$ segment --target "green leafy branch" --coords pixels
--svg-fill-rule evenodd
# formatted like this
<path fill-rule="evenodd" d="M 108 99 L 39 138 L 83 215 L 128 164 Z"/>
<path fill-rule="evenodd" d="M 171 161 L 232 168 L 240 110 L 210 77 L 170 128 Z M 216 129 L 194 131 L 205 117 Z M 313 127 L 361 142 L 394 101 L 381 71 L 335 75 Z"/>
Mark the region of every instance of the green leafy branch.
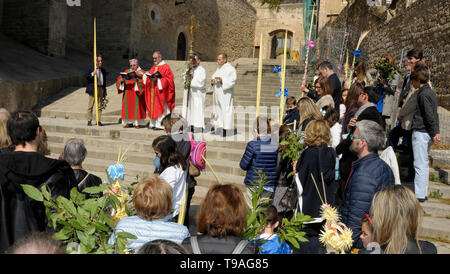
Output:
<path fill-rule="evenodd" d="M 379 72 L 381 76 L 389 81 L 389 80 L 393 79 L 396 73 L 400 73 L 400 72 L 396 67 L 391 64 L 386 60 L 378 60 L 378 61 L 374 63 L 374 68 Z"/>
<path fill-rule="evenodd" d="M 79 247 L 78 251 L 74 250 L 66 250 L 70 253 L 95 254 L 103 254 L 124 253 L 128 244 L 127 239 L 136 239 L 136 237 L 130 233 L 120 232 L 115 234 L 115 243 L 111 245 L 107 243 L 114 230 L 114 225 L 111 219 L 110 212 L 110 208 L 117 209 L 120 205 L 120 201 L 113 195 L 108 195 L 100 196 L 105 191 L 111 191 L 110 184 L 102 184 L 99 186 L 90 187 L 83 190 L 84 193 L 90 194 L 92 198 L 88 199 L 74 187 L 70 192 L 70 199 L 60 196 L 53 200 L 50 190 L 45 186 L 40 190 L 34 186 L 23 184 L 22 187 L 26 195 L 35 200 L 43 203 L 45 207 L 49 227 L 56 231 L 53 237 L 67 244 L 74 244 Z"/>
<path fill-rule="evenodd" d="M 260 197 L 263 191 L 264 186 L 267 185 L 267 177 L 263 171 L 256 170 L 258 177 L 255 181 L 251 181 L 253 188 L 251 189 L 252 195 L 252 205 L 248 208 L 247 227 L 243 237 L 246 239 L 253 239 L 257 238 L 267 224 L 267 218 L 263 216 L 262 212 L 268 208 L 272 200 L 268 198 L 262 198 Z M 304 237 L 306 233 L 301 231 L 304 227 L 303 223 L 311 221 L 313 220 L 310 216 L 298 213 L 298 214 L 290 219 L 284 218 L 278 228 L 279 241 L 282 242 L 289 241 L 294 247 L 299 248 L 299 242 L 307 242 L 308 240 Z M 264 243 L 264 240 L 259 240 L 258 243 Z"/>
<path fill-rule="evenodd" d="M 290 133 L 290 134 L 286 136 L 286 138 L 281 141 L 280 144 L 281 147 L 284 147 L 282 154 L 282 158 L 284 159 L 287 157 L 293 162 L 297 161 L 300 157 L 302 152 L 306 149 L 306 145 L 300 142 L 301 137 L 296 135 L 295 133 Z M 293 176 L 293 175 L 292 171 L 288 176 L 289 177 Z"/>

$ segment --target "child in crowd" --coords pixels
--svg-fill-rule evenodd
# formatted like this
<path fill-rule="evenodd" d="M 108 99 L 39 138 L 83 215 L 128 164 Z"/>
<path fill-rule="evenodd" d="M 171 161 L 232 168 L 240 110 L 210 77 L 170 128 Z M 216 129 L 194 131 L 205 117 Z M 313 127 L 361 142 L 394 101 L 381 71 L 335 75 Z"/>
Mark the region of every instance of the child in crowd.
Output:
<path fill-rule="evenodd" d="M 179 152 L 182 154 L 186 161 L 187 170 L 190 170 L 190 166 L 191 164 L 190 159 L 191 145 L 188 133 L 186 131 L 187 127 L 187 123 L 185 119 L 175 114 L 171 113 L 164 117 L 161 123 L 164 127 L 164 131 L 174 140 L 177 146 Z M 188 194 L 186 208 L 186 212 L 189 213 L 191 201 L 195 191 L 195 187 L 197 184 L 197 182 L 193 176 L 187 171 L 186 177 L 186 181 L 188 188 Z M 189 216 L 187 213 L 185 216 L 184 225 L 189 228 Z M 192 135 L 193 139 L 195 137 Z"/>
<path fill-rule="evenodd" d="M 256 138 L 248 143 L 244 154 L 241 159 L 240 164 L 240 168 L 247 171 L 244 182 L 247 187 L 247 191 L 244 195 L 248 205 L 251 205 L 251 197 L 252 197 L 250 188 L 253 187 L 252 183 L 259 179 L 258 171 L 264 172 L 267 177 L 264 183 L 267 183 L 264 188 L 261 198 L 270 198 L 273 194 L 278 175 L 277 171 L 278 139 L 272 142 L 271 129 L 271 121 L 266 117 L 256 117 L 253 128 Z"/>
<path fill-rule="evenodd" d="M 373 228 L 373 224 L 372 220 L 369 215 L 370 214 L 365 214 L 363 218 L 361 220 L 362 225 L 361 226 L 361 233 L 360 237 L 362 241 L 364 248 L 365 249 L 352 249 L 351 253 L 354 254 L 369 254 L 374 250 L 369 250 L 372 248 L 368 245 L 374 241 Z"/>
<path fill-rule="evenodd" d="M 342 121 L 345 115 L 346 111 L 346 101 L 349 90 L 350 89 L 343 89 L 342 94 L 342 98 L 340 106 L 339 120 Z"/>
<path fill-rule="evenodd" d="M 267 218 L 266 225 L 263 229 L 260 234 L 255 241 L 257 245 L 261 247 L 260 254 L 291 254 L 292 250 L 286 242 L 281 243 L 279 240 L 279 236 L 276 233 L 277 229 L 279 225 L 279 220 L 278 213 L 274 205 L 270 205 L 267 210 L 262 212 L 262 217 Z"/>
<path fill-rule="evenodd" d="M 283 125 L 288 125 L 292 128 L 294 128 L 294 121 L 296 121 L 295 129 L 296 127 L 297 129 L 300 121 L 300 116 L 299 112 L 297 108 L 297 102 L 296 98 L 291 96 L 287 98 L 286 103 L 286 115 L 283 120 Z"/>
<path fill-rule="evenodd" d="M 331 138 L 331 143 L 332 147 L 335 147 L 340 143 L 341 139 L 342 125 L 338 122 L 339 120 L 339 116 L 336 110 L 332 107 L 328 105 L 323 108 L 325 112 L 325 114 L 324 119 L 327 121 L 330 128 Z"/>
<path fill-rule="evenodd" d="M 374 241 L 373 230 L 373 224 L 369 214 L 365 214 L 365 215 L 361 220 L 362 225 L 361 229 L 362 233 L 361 233 L 360 237 L 363 243 L 364 248 L 367 248 L 369 243 L 373 242 Z"/>
<path fill-rule="evenodd" d="M 173 217 L 177 217 L 180 211 L 185 190 L 186 184 L 186 175 L 188 171 L 185 158 L 183 156 L 178 150 L 176 143 L 169 135 L 158 136 L 153 142 L 152 146 L 155 153 L 154 163 L 159 177 L 169 183 L 173 190 L 173 198 L 172 209 L 174 210 Z"/>

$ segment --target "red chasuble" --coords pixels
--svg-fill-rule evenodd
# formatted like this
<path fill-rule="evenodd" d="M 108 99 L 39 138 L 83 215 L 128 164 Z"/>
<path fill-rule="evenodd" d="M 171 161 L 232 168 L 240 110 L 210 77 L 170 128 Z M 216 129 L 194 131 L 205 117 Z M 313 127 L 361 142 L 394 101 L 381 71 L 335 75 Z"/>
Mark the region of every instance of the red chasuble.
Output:
<path fill-rule="evenodd" d="M 142 78 L 137 78 L 134 80 L 125 80 L 125 92 L 122 90 L 120 90 L 120 81 L 123 76 L 119 76 L 116 83 L 116 86 L 119 94 L 123 93 L 122 104 L 122 112 L 121 119 L 133 119 L 137 120 L 146 118 L 145 96 L 144 95 L 145 88 Z M 138 71 L 138 75 L 144 75 L 144 71 L 140 70 L 142 71 Z M 138 90 L 136 92 L 135 88 L 136 80 Z M 125 73 L 127 73 L 131 70 L 126 70 Z"/>
<path fill-rule="evenodd" d="M 145 87 L 145 100 L 148 114 L 149 118 L 153 120 L 156 119 L 164 113 L 164 103 L 166 102 L 169 109 L 171 113 L 175 105 L 175 93 L 174 76 L 172 71 L 167 64 L 165 64 L 158 66 L 153 66 L 148 73 L 152 74 L 158 71 L 162 75 L 161 82 L 162 90 L 159 90 L 157 80 L 153 80 L 148 76 Z"/>

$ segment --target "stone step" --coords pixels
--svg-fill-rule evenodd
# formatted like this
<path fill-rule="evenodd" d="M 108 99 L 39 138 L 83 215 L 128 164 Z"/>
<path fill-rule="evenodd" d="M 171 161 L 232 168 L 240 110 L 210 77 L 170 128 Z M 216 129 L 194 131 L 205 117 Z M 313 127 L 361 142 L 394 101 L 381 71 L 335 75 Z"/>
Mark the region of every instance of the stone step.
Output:
<path fill-rule="evenodd" d="M 438 199 L 429 198 L 428 200 L 423 203 L 421 203 L 421 205 L 426 216 L 430 215 L 433 217 L 438 217 L 445 218 L 449 217 L 450 219 L 450 205 L 446 203 L 443 203 L 442 200 Z M 449 233 L 450 231 L 450 226 L 449 228 Z"/>
<path fill-rule="evenodd" d="M 430 167 L 430 173 L 434 175 L 437 178 L 439 178 L 439 182 L 440 182 L 448 186 L 449 184 L 448 176 L 450 171 L 450 170 L 447 169 L 435 168 Z"/>
<path fill-rule="evenodd" d="M 441 193 L 442 195 L 442 197 L 440 198 L 446 199 L 450 199 L 450 186 L 446 184 L 438 182 L 434 182 L 430 181 L 429 183 L 428 192 L 429 193 L 428 195 L 430 196 L 430 193 Z M 450 215 L 450 212 L 449 213 Z"/>
<path fill-rule="evenodd" d="M 78 136 L 77 138 L 82 138 L 87 148 L 107 148 L 112 151 L 118 152 L 122 146 L 123 153 L 126 149 L 130 152 L 150 153 L 153 154 L 152 142 L 153 140 L 138 142 L 130 144 L 128 140 L 114 140 L 98 137 L 90 137 Z M 240 161 L 241 158 L 244 152 L 242 147 L 237 148 L 233 148 L 231 144 L 225 145 L 222 147 L 213 145 L 208 142 L 207 145 L 207 159 L 221 159 L 235 161 Z M 59 153 L 62 152 L 65 144 L 74 135 L 61 133 L 52 132 L 48 137 L 48 145 L 56 149 L 55 152 Z"/>
<path fill-rule="evenodd" d="M 240 157 L 236 159 L 237 154 L 226 154 L 216 150 L 214 154 L 213 149 L 211 153 L 207 152 L 207 160 L 213 167 L 216 172 L 240 176 L 245 176 L 245 172 L 239 166 Z M 86 145 L 86 148 L 88 152 L 88 159 L 99 159 L 106 167 L 108 162 L 112 162 L 117 161 L 119 150 L 115 150 L 107 147 L 101 147 Z M 130 151 L 128 150 L 125 157 L 127 158 L 127 163 L 132 164 L 144 165 L 136 168 L 142 168 L 146 167 L 152 170 L 154 169 L 153 162 L 154 154 L 153 150 L 142 152 Z M 63 152 L 64 144 L 48 142 L 49 148 L 53 153 L 59 154 Z M 229 160 L 223 158 L 213 158 L 210 154 L 219 157 L 223 155 L 235 159 Z M 124 153 L 125 148 L 122 150 Z"/>
<path fill-rule="evenodd" d="M 424 216 L 423 219 L 421 227 L 419 232 L 419 236 L 436 239 L 439 240 L 444 240 L 448 242 L 450 239 L 450 219 L 444 218 L 440 218 L 429 216 Z"/>
<path fill-rule="evenodd" d="M 430 165 L 434 167 L 450 167 L 450 150 L 431 150 L 430 154 Z"/>

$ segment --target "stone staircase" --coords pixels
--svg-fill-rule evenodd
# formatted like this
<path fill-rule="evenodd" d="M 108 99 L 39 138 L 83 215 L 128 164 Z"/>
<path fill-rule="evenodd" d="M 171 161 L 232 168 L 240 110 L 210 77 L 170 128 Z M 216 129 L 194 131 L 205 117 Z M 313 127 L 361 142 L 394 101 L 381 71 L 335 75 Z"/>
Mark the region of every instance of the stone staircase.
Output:
<path fill-rule="evenodd" d="M 129 184 L 135 181 L 137 176 L 141 177 L 154 172 L 153 160 L 154 153 L 151 145 L 154 139 L 165 133 L 144 128 L 140 129 L 131 128 L 125 129 L 119 124 L 121 99 L 116 90 L 113 79 L 109 79 L 107 88 L 109 103 L 103 114 L 103 127 L 88 127 L 86 122 L 87 96 L 84 92 L 85 88 L 75 87 L 63 90 L 52 100 L 40 107 L 40 121 L 47 133 L 49 147 L 52 152 L 51 157 L 58 157 L 63 150 L 66 141 L 74 137 L 83 139 L 89 152 L 83 165 L 85 169 L 105 180 L 107 166 L 116 163 L 119 150 L 126 151 L 125 170 L 126 174 L 125 183 Z M 244 190 L 244 171 L 240 169 L 239 163 L 248 141 L 252 139 L 252 125 L 255 115 L 257 76 L 257 59 L 241 59 L 231 63 L 237 68 L 238 80 L 235 90 L 235 119 L 236 135 L 224 138 L 208 133 L 196 134 L 196 139 L 207 141 L 207 158 L 213 167 L 215 172 L 224 183 L 232 183 Z M 431 181 L 429 189 L 430 193 L 439 191 L 442 195 L 441 199 L 432 198 L 422 204 L 424 211 L 423 225 L 419 235 L 425 239 L 430 240 L 438 246 L 438 253 L 450 253 L 450 185 Z M 277 63 L 272 60 L 264 61 L 261 100 L 261 113 L 266 114 L 273 119 L 278 120 L 280 99 L 275 97 L 280 88 L 279 73 L 273 73 L 272 69 Z M 192 202 L 194 207 L 200 203 L 210 186 L 217 183 L 212 171 L 207 167 L 197 179 L 198 183 Z M 286 78 L 286 86 L 291 96 L 300 97 L 300 84 L 303 73 L 296 64 L 288 63 Z M 167 61 L 175 73 L 176 99 L 175 112 L 181 113 L 183 86 L 181 75 L 185 70 L 185 61 Z M 211 121 L 213 96 L 208 91 L 206 101 L 206 122 Z M 217 67 L 216 62 L 202 62 L 209 79 Z M 448 173 L 438 170 L 431 170 L 440 178 Z"/>

